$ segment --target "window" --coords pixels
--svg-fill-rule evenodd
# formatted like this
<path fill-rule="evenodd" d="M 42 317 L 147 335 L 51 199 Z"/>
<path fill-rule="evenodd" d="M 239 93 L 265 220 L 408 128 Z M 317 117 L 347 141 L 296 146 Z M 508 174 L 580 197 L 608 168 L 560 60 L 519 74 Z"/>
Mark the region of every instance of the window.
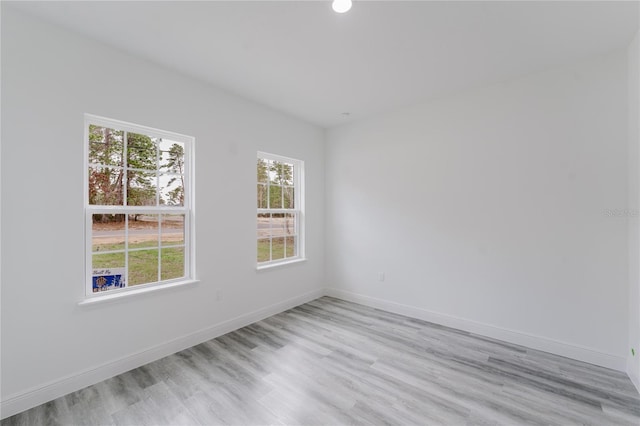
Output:
<path fill-rule="evenodd" d="M 86 177 L 85 182 L 86 247 L 86 297 L 93 297 L 108 293 L 130 291 L 133 287 L 158 285 L 194 279 L 193 254 L 191 244 L 193 232 L 192 157 L 194 138 L 85 114 Z"/>
<path fill-rule="evenodd" d="M 288 262 L 304 258 L 304 201 L 303 196 L 304 178 L 304 163 L 299 160 L 259 152 L 257 160 L 257 262 L 259 267 Z"/>

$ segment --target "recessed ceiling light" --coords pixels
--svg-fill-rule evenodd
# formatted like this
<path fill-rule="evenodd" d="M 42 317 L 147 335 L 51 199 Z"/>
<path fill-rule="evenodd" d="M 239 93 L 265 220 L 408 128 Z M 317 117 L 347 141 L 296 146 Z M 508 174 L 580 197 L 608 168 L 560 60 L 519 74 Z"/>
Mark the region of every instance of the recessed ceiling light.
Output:
<path fill-rule="evenodd" d="M 333 10 L 338 13 L 344 13 L 350 10 L 352 6 L 352 0 L 333 0 L 332 5 Z"/>

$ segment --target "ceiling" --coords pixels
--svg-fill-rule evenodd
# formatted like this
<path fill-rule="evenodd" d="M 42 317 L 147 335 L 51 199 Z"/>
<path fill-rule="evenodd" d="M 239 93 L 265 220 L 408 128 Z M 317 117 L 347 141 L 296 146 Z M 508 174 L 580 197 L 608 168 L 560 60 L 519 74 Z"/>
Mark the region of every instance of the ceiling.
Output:
<path fill-rule="evenodd" d="M 330 0 L 320 1 L 248 1 L 36 2 L 18 2 L 11 6 L 260 103 L 323 127 L 331 127 L 364 117 L 472 88 L 490 84 L 626 47 L 638 30 L 640 14 L 638 2 L 547 2 L 371 1 L 355 0 L 351 11 L 341 15 L 332 11 Z"/>

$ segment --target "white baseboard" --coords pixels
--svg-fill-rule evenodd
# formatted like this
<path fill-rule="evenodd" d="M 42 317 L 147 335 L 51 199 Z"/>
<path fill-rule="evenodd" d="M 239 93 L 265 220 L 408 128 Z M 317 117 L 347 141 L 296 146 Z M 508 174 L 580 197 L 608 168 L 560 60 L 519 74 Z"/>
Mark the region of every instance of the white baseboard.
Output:
<path fill-rule="evenodd" d="M 626 371 L 626 362 L 625 358 L 601 352 L 588 348 L 543 337 L 481 323 L 398 303 L 333 288 L 326 288 L 326 295 L 375 308 L 442 325 L 515 344 L 581 361 L 624 372 Z"/>
<path fill-rule="evenodd" d="M 39 386 L 4 399 L 0 404 L 0 418 L 5 418 L 44 403 L 125 372 L 238 329 L 276 314 L 308 302 L 324 295 L 324 289 L 318 289 L 231 319 L 145 350 L 119 359 Z"/>

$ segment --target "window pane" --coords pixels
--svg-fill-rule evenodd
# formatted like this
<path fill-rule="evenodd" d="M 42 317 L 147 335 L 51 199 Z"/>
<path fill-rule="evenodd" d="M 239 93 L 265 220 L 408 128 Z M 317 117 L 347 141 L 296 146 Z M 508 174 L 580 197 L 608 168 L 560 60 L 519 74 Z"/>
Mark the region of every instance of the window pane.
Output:
<path fill-rule="evenodd" d="M 124 251 L 119 253 L 97 254 L 93 254 L 92 259 L 92 267 L 94 270 L 106 268 L 125 268 L 125 255 Z M 100 271 L 93 271 L 94 274 Z"/>
<path fill-rule="evenodd" d="M 159 234 L 158 223 L 159 215 L 137 214 L 130 214 L 128 222 L 128 237 L 129 249 L 153 247 L 158 247 L 158 242 Z"/>
<path fill-rule="evenodd" d="M 160 189 L 160 204 L 172 206 L 184 206 L 184 175 L 161 175 L 159 179 Z"/>
<path fill-rule="evenodd" d="M 286 186 L 282 188 L 283 194 L 283 208 L 293 209 L 295 208 L 294 201 L 294 187 L 288 186 Z"/>
<path fill-rule="evenodd" d="M 184 223 L 185 215 L 179 214 L 174 215 L 162 215 L 161 232 L 161 242 L 163 246 L 176 245 L 184 244 Z"/>
<path fill-rule="evenodd" d="M 276 260 L 284 258 L 284 237 L 279 237 L 277 238 L 273 238 L 272 241 L 272 260 Z"/>
<path fill-rule="evenodd" d="M 272 214 L 271 223 L 271 236 L 276 237 L 280 237 L 284 236 L 285 232 L 285 213 L 280 213 L 278 214 Z"/>
<path fill-rule="evenodd" d="M 270 185 L 269 188 L 269 204 L 270 202 L 269 208 L 275 209 L 278 208 L 282 208 L 282 187 L 275 185 Z"/>
<path fill-rule="evenodd" d="M 179 278 L 184 276 L 184 247 L 177 247 L 175 248 L 167 248 L 161 249 L 162 256 L 161 257 L 161 279 L 164 280 Z"/>
<path fill-rule="evenodd" d="M 294 213 L 289 213 L 285 214 L 285 225 L 284 223 L 285 231 L 285 235 L 288 236 L 295 235 L 297 234 L 296 223 L 296 214 Z"/>
<path fill-rule="evenodd" d="M 140 169 L 151 171 L 155 171 L 157 168 L 157 139 L 145 135 L 133 133 L 127 133 L 127 165 L 129 168 Z"/>
<path fill-rule="evenodd" d="M 294 184 L 293 181 L 293 175 L 294 167 L 292 164 L 286 163 L 282 163 L 281 182 L 282 185 L 287 185 L 291 186 Z"/>
<path fill-rule="evenodd" d="M 123 176 L 124 170 L 120 168 L 102 167 L 90 167 L 88 173 L 89 205 L 123 205 Z"/>
<path fill-rule="evenodd" d="M 184 164 L 184 143 L 167 140 L 159 140 L 160 158 L 160 165 L 159 167 L 161 172 L 177 174 L 181 175 L 185 173 Z"/>
<path fill-rule="evenodd" d="M 125 214 L 92 214 L 92 252 L 119 250 L 124 250 L 125 246 Z"/>
<path fill-rule="evenodd" d="M 286 257 L 288 258 L 297 256 L 297 244 L 296 246 L 297 237 L 290 236 L 292 237 L 286 237 Z"/>
<path fill-rule="evenodd" d="M 158 282 L 158 249 L 148 250 L 130 251 L 128 255 L 129 286 L 154 282 Z"/>
<path fill-rule="evenodd" d="M 257 162 L 257 182 L 260 183 L 264 183 L 266 184 L 269 180 L 269 164 L 267 160 L 262 159 L 258 159 Z"/>
<path fill-rule="evenodd" d="M 271 162 L 270 163 L 270 169 L 269 167 L 270 175 L 270 181 L 274 184 L 282 184 L 282 170 L 281 163 L 277 161 L 273 161 Z"/>
<path fill-rule="evenodd" d="M 278 184 L 280 181 L 279 177 L 281 173 L 281 170 L 280 163 L 276 161 L 269 161 L 269 176 L 270 182 L 274 184 Z"/>
<path fill-rule="evenodd" d="M 267 186 L 264 184 L 257 184 L 257 208 L 268 208 L 267 203 Z"/>
<path fill-rule="evenodd" d="M 270 261 L 270 239 L 257 239 L 257 261 L 261 262 Z"/>
<path fill-rule="evenodd" d="M 157 180 L 155 172 L 145 172 L 129 170 L 127 176 L 128 185 L 127 186 L 127 205 L 134 206 L 156 206 Z"/>
<path fill-rule="evenodd" d="M 270 214 L 257 214 L 257 234 L 258 238 L 263 237 L 269 238 L 270 234 Z"/>
<path fill-rule="evenodd" d="M 123 138 L 124 132 L 113 129 L 90 125 L 89 128 L 89 163 L 117 166 L 123 166 Z"/>

